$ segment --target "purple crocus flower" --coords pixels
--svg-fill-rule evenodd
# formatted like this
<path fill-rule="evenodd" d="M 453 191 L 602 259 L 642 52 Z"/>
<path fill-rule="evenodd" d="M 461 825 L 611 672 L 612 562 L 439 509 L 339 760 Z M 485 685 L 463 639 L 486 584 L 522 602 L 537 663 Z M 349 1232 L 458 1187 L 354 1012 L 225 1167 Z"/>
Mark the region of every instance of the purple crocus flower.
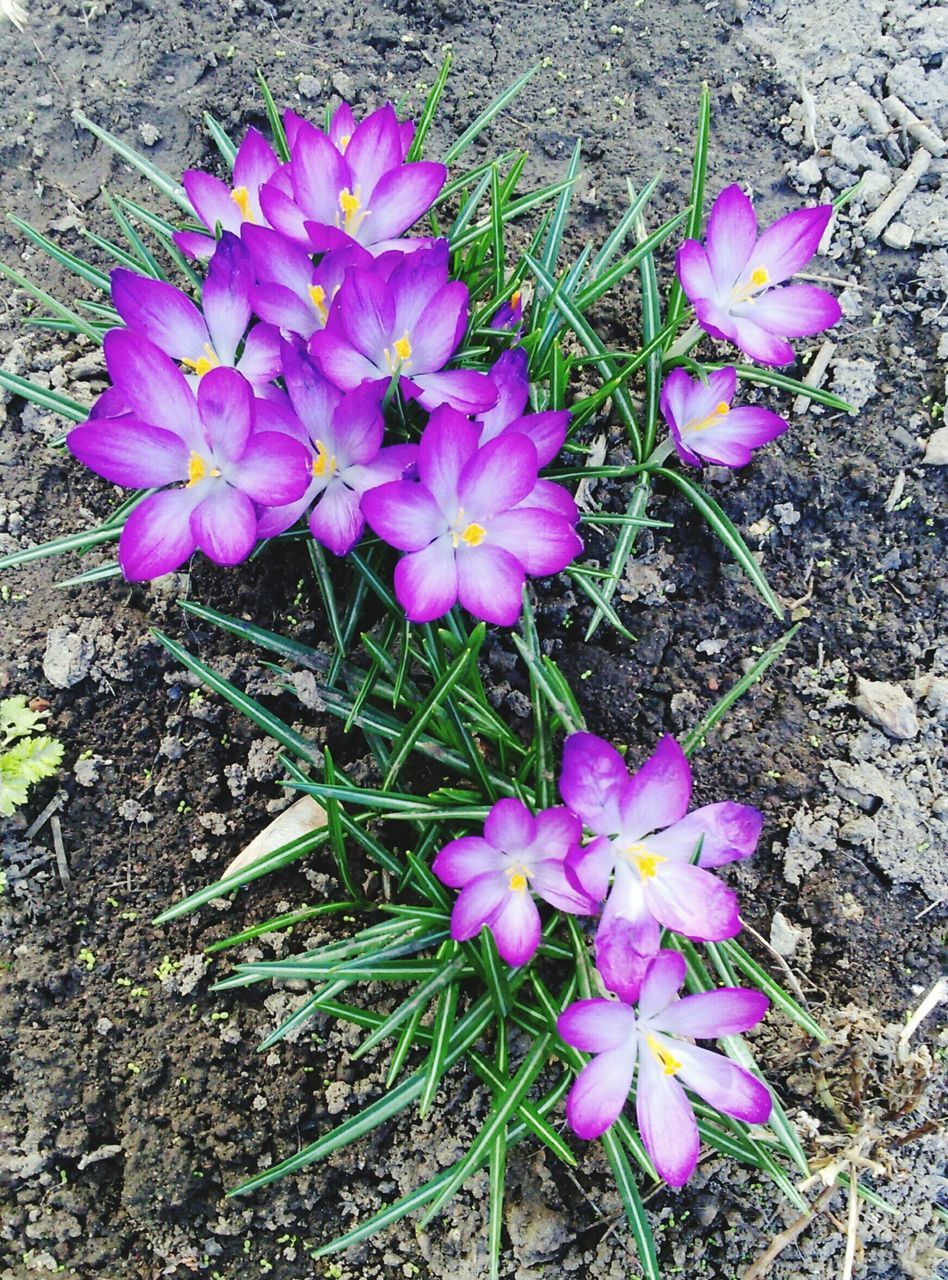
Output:
<path fill-rule="evenodd" d="M 679 248 L 675 267 L 702 329 L 717 338 L 731 341 L 749 357 L 767 365 L 785 365 L 793 362 L 795 354 L 786 339 L 814 334 L 838 322 L 842 308 L 831 294 L 810 284 L 782 284 L 803 268 L 815 253 L 833 211 L 831 204 L 796 210 L 781 217 L 759 237 L 753 205 L 737 184 L 725 188 L 714 202 L 709 219 L 705 247 L 696 240 L 688 240 Z"/>
<path fill-rule="evenodd" d="M 750 1123 L 765 1123 L 773 1107 L 769 1090 L 760 1080 L 725 1056 L 695 1046 L 692 1039 L 715 1039 L 747 1030 L 761 1020 L 770 1002 L 759 991 L 730 987 L 680 998 L 677 994 L 685 975 L 685 961 L 678 952 L 663 951 L 651 962 L 642 984 L 638 1015 L 625 1003 L 602 999 L 583 1000 L 570 1005 L 557 1020 L 558 1035 L 575 1048 L 595 1055 L 579 1074 L 567 1099 L 567 1122 L 582 1139 L 598 1138 L 618 1117 L 626 1103 L 637 1064 L 636 1109 L 639 1132 L 660 1176 L 671 1186 L 684 1186 L 696 1167 L 700 1147 L 696 1120 L 686 1088 L 722 1113 Z"/>
<path fill-rule="evenodd" d="M 517 289 L 510 296 L 508 300 L 501 304 L 491 319 L 489 327 L 496 330 L 506 330 L 513 331 L 519 334 L 522 327 L 522 316 L 523 312 L 521 291 Z"/>
<path fill-rule="evenodd" d="M 380 486 L 363 496 L 363 511 L 370 527 L 391 545 L 407 553 L 397 564 L 394 577 L 396 595 L 411 621 L 428 622 L 446 613 L 457 600 L 475 617 L 509 627 L 519 618 L 525 574 L 546 575 L 558 572 L 581 550 L 581 543 L 568 519 L 543 507 L 526 508 L 519 505 L 535 488 L 537 476 L 536 449 L 526 437 L 513 432 L 478 448 L 480 428 L 446 406 L 433 413 L 421 439 L 418 458 L 418 482 L 403 480 Z"/>
<path fill-rule="evenodd" d="M 306 251 L 280 233 L 268 228 L 246 226 L 241 236 L 251 258 L 257 283 L 252 292 L 254 310 L 261 319 L 279 328 L 284 337 L 295 335 L 305 340 L 326 324 L 330 307 L 351 266 L 372 267 L 372 256 L 356 244 L 325 254 L 316 267 Z"/>
<path fill-rule="evenodd" d="M 132 331 L 142 335 L 199 377 L 219 366 L 234 367 L 253 384 L 257 395 L 268 395 L 270 381 L 280 373 L 279 331 L 270 324 L 256 324 L 242 341 L 252 318 L 253 271 L 249 255 L 237 237 L 225 231 L 213 252 L 204 284 L 200 310 L 186 294 L 167 283 L 120 268 L 111 273 L 112 300 L 118 313 Z M 243 349 L 238 359 L 237 353 L 243 341 Z"/>
<path fill-rule="evenodd" d="M 504 798 L 494 804 L 485 821 L 483 837 L 461 837 L 442 847 L 431 867 L 444 883 L 461 890 L 451 916 L 451 936 L 458 942 L 475 937 L 485 925 L 493 932 L 499 954 L 508 963 L 519 967 L 531 959 L 540 943 L 541 921 L 531 891 L 559 910 L 574 914 L 591 914 L 597 905 L 567 880 L 563 863 L 568 850 L 581 836 L 580 820 L 565 808 L 552 808 L 533 815 L 518 799 Z"/>
<path fill-rule="evenodd" d="M 328 131 L 328 136 L 341 155 L 345 155 L 357 127 L 357 123 L 351 107 L 348 103 L 342 102 L 332 115 Z M 300 127 L 308 123 L 296 113 L 288 109 L 284 112 L 283 121 L 286 138 L 290 149 L 294 146 Z M 415 133 L 415 124 L 411 121 L 406 121 L 399 124 L 402 159 L 406 159 Z"/>
<path fill-rule="evenodd" d="M 207 258 L 214 251 L 216 226 L 238 235 L 245 223 L 267 225 L 260 204 L 260 188 L 280 169 L 280 161 L 263 136 L 255 128 L 249 128 L 234 158 L 232 187 L 210 174 L 197 170 L 185 171 L 182 183 L 198 218 L 208 229 L 209 234 L 189 231 L 175 232 L 173 238 L 183 253 L 199 259 Z"/>
<path fill-rule="evenodd" d="M 398 238 L 426 212 L 443 186 L 447 172 L 444 165 L 431 162 L 406 163 L 402 131 L 393 106 L 388 102 L 356 126 L 347 140 L 344 132 L 335 140 L 312 125 L 297 118 L 294 124 L 287 174 L 262 187 L 260 204 L 270 224 L 289 238 L 314 251 L 323 252 L 354 241 L 377 252 L 398 243 Z"/>
<path fill-rule="evenodd" d="M 339 556 L 345 555 L 361 537 L 365 523 L 361 508 L 361 496 L 375 486 L 400 478 L 417 457 L 417 446 L 406 444 L 382 448 L 384 425 L 377 388 L 370 386 L 344 394 L 321 377 L 310 361 L 286 345 L 283 355 L 284 377 L 295 417 L 295 428 L 289 424 L 280 428 L 303 439 L 310 451 L 310 482 L 303 495 L 289 505 L 270 507 L 259 516 L 259 536 L 268 538 L 290 527 L 310 506 L 309 526 L 314 538 Z"/>
<path fill-rule="evenodd" d="M 218 564 L 236 564 L 248 556 L 258 538 L 256 505 L 279 505 L 299 499 L 308 481 L 308 453 L 302 444 L 281 433 L 254 431 L 256 401 L 250 384 L 237 370 L 216 367 L 201 378 L 196 398 L 183 373 L 157 346 L 123 328 L 105 334 L 104 349 L 108 370 L 127 412 L 118 417 L 94 416 L 71 431 L 66 441 L 73 454 L 105 479 L 130 488 L 160 488 L 134 508 L 124 527 L 119 541 L 119 563 L 127 580 L 152 579 L 177 568 L 198 548 Z M 165 488 L 183 481 L 183 487 Z"/>
<path fill-rule="evenodd" d="M 754 449 L 776 438 L 788 429 L 789 424 L 776 414 L 766 409 L 750 405 L 730 408 L 736 386 L 736 371 L 732 366 L 710 372 L 706 382 L 692 378 L 681 368 L 675 368 L 667 375 L 661 390 L 660 407 L 668 425 L 677 452 L 683 461 L 693 466 L 701 466 L 703 461 L 731 467 L 740 467 L 749 463 Z"/>
<path fill-rule="evenodd" d="M 736 935 L 740 928 L 736 895 L 707 870 L 753 853 L 762 825 L 761 813 L 749 806 L 728 802 L 707 805 L 686 816 L 692 788 L 691 770 L 678 742 L 663 736 L 655 752 L 631 778 L 622 758 L 612 745 L 589 733 L 576 733 L 565 741 L 560 789 L 563 799 L 597 838 L 572 852 L 566 865 L 580 887 L 598 900 L 607 899 L 597 934 L 598 960 L 607 985 L 632 999 L 642 972 L 634 957 L 649 957 L 658 951 L 662 925 L 692 939 L 716 941 Z M 697 865 L 691 863 L 700 841 Z M 621 945 L 610 947 L 614 933 Z"/>
<path fill-rule="evenodd" d="M 448 282 L 447 246 L 442 242 L 398 259 L 392 270 L 392 260 L 379 264 L 379 270 L 350 269 L 325 327 L 312 335 L 309 350 L 327 378 L 342 389 L 352 389 L 366 381 L 379 382 L 386 386 L 397 373 L 403 393 L 430 411 L 445 403 L 464 413 L 478 413 L 493 404 L 498 393 L 486 374 L 464 369 L 443 369 L 463 338 L 467 322 L 468 290 L 461 282 Z"/>

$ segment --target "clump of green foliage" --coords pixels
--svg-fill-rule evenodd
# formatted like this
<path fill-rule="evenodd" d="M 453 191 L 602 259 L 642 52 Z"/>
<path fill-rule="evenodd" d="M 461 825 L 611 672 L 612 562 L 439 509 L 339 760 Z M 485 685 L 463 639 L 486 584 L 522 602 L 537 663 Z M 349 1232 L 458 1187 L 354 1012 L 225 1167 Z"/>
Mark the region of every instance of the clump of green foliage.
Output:
<path fill-rule="evenodd" d="M 48 711 L 31 709 L 23 695 L 0 699 L 0 815 L 10 817 L 16 807 L 25 803 L 30 786 L 56 773 L 62 759 L 64 746 L 56 739 L 42 734 Z"/>

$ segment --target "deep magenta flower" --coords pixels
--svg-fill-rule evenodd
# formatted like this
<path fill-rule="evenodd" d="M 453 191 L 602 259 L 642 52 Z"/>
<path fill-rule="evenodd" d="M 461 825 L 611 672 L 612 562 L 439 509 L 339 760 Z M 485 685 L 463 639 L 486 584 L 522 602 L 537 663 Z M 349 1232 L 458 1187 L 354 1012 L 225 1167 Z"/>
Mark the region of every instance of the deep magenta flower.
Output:
<path fill-rule="evenodd" d="M 443 164 L 428 162 L 406 163 L 403 133 L 392 104 L 388 102 L 348 132 L 351 113 L 333 129 L 334 138 L 296 117 L 293 124 L 289 164 L 276 180 L 265 185 L 260 194 L 261 208 L 272 226 L 297 243 L 320 253 L 354 241 L 377 252 L 398 244 L 398 238 L 427 211 L 444 184 L 447 171 Z"/>
<path fill-rule="evenodd" d="M 522 327 L 522 316 L 523 312 L 521 291 L 517 289 L 498 308 L 491 319 L 489 327 L 496 330 L 508 330 L 519 334 Z"/>
<path fill-rule="evenodd" d="M 396 595 L 411 621 L 428 622 L 445 614 L 457 600 L 476 617 L 504 626 L 513 625 L 520 613 L 525 576 L 557 573 L 576 556 L 582 545 L 570 522 L 558 513 L 545 508 L 518 505 L 534 490 L 537 478 L 537 451 L 526 437 L 514 432 L 477 447 L 481 428 L 445 406 L 431 415 L 419 445 L 417 482 L 402 480 L 375 488 L 363 497 L 363 511 L 371 528 L 395 548 L 408 553 L 397 564 L 394 577 Z"/>
<path fill-rule="evenodd" d="M 604 999 L 583 1000 L 570 1005 L 557 1020 L 558 1035 L 575 1048 L 595 1055 L 579 1074 L 567 1099 L 567 1122 L 582 1139 L 598 1138 L 617 1119 L 627 1101 L 637 1062 L 636 1109 L 639 1132 L 660 1176 L 671 1186 L 684 1186 L 697 1165 L 700 1135 L 686 1087 L 722 1113 L 750 1123 L 765 1123 L 773 1107 L 769 1091 L 761 1081 L 723 1055 L 694 1046 L 693 1039 L 715 1039 L 747 1030 L 761 1020 L 770 1002 L 758 991 L 733 987 L 679 998 L 677 993 L 685 977 L 685 961 L 678 952 L 662 951 L 650 964 L 642 984 L 638 1015 L 626 1004 Z"/>
<path fill-rule="evenodd" d="M 716 338 L 730 340 L 751 358 L 768 365 L 792 364 L 795 354 L 786 339 L 814 334 L 838 322 L 842 310 L 833 295 L 811 284 L 782 284 L 805 266 L 816 251 L 833 211 L 831 204 L 796 210 L 781 217 L 758 237 L 756 216 L 750 199 L 734 184 L 724 189 L 714 202 L 708 222 L 705 247 L 696 240 L 687 240 L 678 251 L 676 267 L 684 291 L 693 304 L 700 327 Z"/>
<path fill-rule="evenodd" d="M 239 235 L 245 223 L 267 225 L 260 204 L 260 189 L 281 167 L 278 157 L 259 131 L 250 127 L 234 158 L 232 187 L 210 174 L 197 170 L 186 171 L 182 178 L 185 191 L 198 218 L 208 230 L 208 234 L 189 231 L 175 232 L 173 238 L 180 249 L 189 256 L 201 259 L 209 257 L 214 250 L 216 228 Z"/>
<path fill-rule="evenodd" d="M 284 337 L 295 335 L 305 340 L 325 326 L 331 305 L 349 269 L 353 266 L 372 267 L 372 256 L 356 244 L 325 254 L 315 266 L 308 253 L 280 233 L 268 228 L 247 226 L 242 233 L 243 242 L 249 252 L 257 282 L 251 293 L 254 310 L 261 319 L 279 328 Z"/>
<path fill-rule="evenodd" d="M 447 246 L 443 241 L 410 254 L 380 262 L 377 270 L 350 269 L 325 327 L 312 335 L 309 350 L 327 378 L 342 389 L 351 389 L 369 380 L 387 386 L 395 374 L 399 375 L 402 392 L 408 398 L 415 398 L 428 411 L 446 403 L 464 413 L 478 413 L 493 404 L 498 393 L 486 374 L 467 369 L 443 369 L 462 340 L 467 324 L 468 290 L 461 282 L 449 282 Z"/>
<path fill-rule="evenodd" d="M 115 406 L 127 408 L 121 416 L 94 416 L 68 433 L 67 444 L 74 455 L 104 478 L 127 487 L 161 489 L 133 508 L 119 541 L 119 563 L 127 580 L 152 579 L 177 568 L 198 548 L 219 564 L 231 565 L 246 559 L 258 538 L 256 505 L 281 505 L 299 498 L 307 485 L 309 458 L 304 445 L 284 434 L 254 431 L 256 401 L 250 383 L 236 370 L 220 367 L 202 377 L 195 396 L 183 373 L 157 346 L 123 328 L 105 334 L 104 349 L 109 372 L 118 394 Z"/>
<path fill-rule="evenodd" d="M 520 966 L 530 961 L 540 943 L 541 921 L 532 892 L 562 912 L 590 915 L 597 905 L 567 880 L 563 864 L 568 850 L 582 835 L 579 819 L 563 807 L 544 810 L 534 816 L 518 799 L 504 798 L 494 804 L 485 821 L 483 837 L 461 837 L 442 847 L 431 867 L 444 883 L 461 890 L 451 916 L 451 936 L 458 942 L 475 937 L 485 925 L 493 933 L 500 956 L 511 965 Z"/>
<path fill-rule="evenodd" d="M 788 429 L 789 424 L 776 414 L 766 409 L 750 405 L 730 408 L 736 387 L 736 371 L 732 366 L 710 372 L 706 382 L 692 378 L 681 368 L 674 368 L 663 381 L 659 405 L 667 423 L 677 452 L 683 461 L 693 466 L 701 466 L 703 461 L 731 467 L 742 467 L 750 461 L 754 449 L 776 438 Z"/>
<path fill-rule="evenodd" d="M 253 271 L 249 255 L 237 237 L 225 231 L 214 250 L 202 290 L 201 309 L 184 293 L 167 283 L 120 268 L 111 273 L 112 301 L 128 328 L 148 339 L 173 359 L 183 363 L 197 378 L 220 366 L 234 367 L 253 384 L 257 395 L 268 395 L 270 381 L 280 373 L 279 331 L 270 324 L 256 324 L 243 340 L 253 316 L 252 297 Z"/>
<path fill-rule="evenodd" d="M 259 515 L 259 536 L 270 537 L 290 527 L 310 506 L 309 526 L 314 538 L 339 556 L 345 555 L 361 537 L 365 523 L 361 508 L 362 495 L 373 487 L 400 478 L 416 459 L 418 446 L 407 444 L 382 447 L 384 424 L 377 388 L 370 386 L 345 393 L 326 381 L 307 358 L 286 345 L 283 354 L 284 377 L 295 418 L 281 429 L 294 433 L 294 422 L 299 427 L 297 434 L 310 451 L 310 481 L 303 495 L 288 505 L 268 508 Z"/>
<path fill-rule="evenodd" d="M 716 941 L 736 935 L 740 928 L 736 895 L 707 870 L 753 853 L 763 824 L 760 812 L 749 806 L 728 802 L 707 805 L 687 815 L 692 785 L 690 766 L 676 740 L 663 736 L 654 753 L 632 777 L 616 749 L 595 735 L 577 732 L 565 741 L 560 789 L 563 799 L 597 838 L 572 852 L 566 865 L 580 887 L 598 901 L 607 898 L 597 933 L 597 958 L 607 985 L 631 999 L 642 971 L 635 958 L 653 956 L 658 950 L 662 925 L 692 939 Z M 691 863 L 700 840 L 701 844 L 697 865 Z M 610 946 L 614 933 L 621 945 Z"/>

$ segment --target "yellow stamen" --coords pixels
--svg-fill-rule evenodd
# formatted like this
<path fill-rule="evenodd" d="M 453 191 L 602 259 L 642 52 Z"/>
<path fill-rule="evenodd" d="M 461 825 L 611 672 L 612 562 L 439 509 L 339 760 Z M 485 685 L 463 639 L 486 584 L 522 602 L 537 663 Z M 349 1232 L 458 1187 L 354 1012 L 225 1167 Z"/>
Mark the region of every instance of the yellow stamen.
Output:
<path fill-rule="evenodd" d="M 716 406 L 714 410 L 704 418 L 685 424 L 683 432 L 695 432 L 704 430 L 714 425 L 729 413 L 730 407 L 727 402 L 721 401 Z"/>
<path fill-rule="evenodd" d="M 215 467 L 209 469 L 204 458 L 192 451 L 189 458 L 187 488 L 193 487 L 207 475 L 215 478 L 220 476 L 220 470 Z"/>
<path fill-rule="evenodd" d="M 183 358 L 181 363 L 194 371 L 200 378 L 212 369 L 220 366 L 220 361 L 210 344 L 204 343 L 204 350 L 206 354 L 195 359 Z"/>
<path fill-rule="evenodd" d="M 509 304 L 512 309 L 516 309 L 520 301 L 521 293 L 518 289 L 510 296 Z"/>
<path fill-rule="evenodd" d="M 750 279 L 755 288 L 760 288 L 764 286 L 768 283 L 770 278 L 767 268 L 761 265 L 753 269 Z"/>
<path fill-rule="evenodd" d="M 468 545 L 474 547 L 480 545 L 486 534 L 486 530 L 476 522 L 471 522 L 466 528 L 460 536 L 462 541 Z"/>
<path fill-rule="evenodd" d="M 522 892 L 526 890 L 528 885 L 527 877 L 519 871 L 510 876 L 510 889 L 513 891 Z"/>
<path fill-rule="evenodd" d="M 353 193 L 348 187 L 342 189 L 339 194 L 339 205 L 343 216 L 342 221 L 342 229 L 348 234 L 354 236 L 369 211 L 362 209 L 358 185 Z M 339 222 L 339 216 L 337 215 L 337 226 Z"/>
<path fill-rule="evenodd" d="M 412 347 L 407 330 L 403 336 L 395 341 L 392 349 L 386 348 L 384 354 L 387 367 L 393 374 L 410 362 L 412 355 Z M 394 349 L 394 357 L 392 353 Z"/>
<path fill-rule="evenodd" d="M 316 439 L 317 454 L 312 463 L 312 472 L 315 477 L 331 478 L 336 469 L 336 456 L 329 453 L 326 447 L 322 441 Z"/>
<path fill-rule="evenodd" d="M 346 134 L 341 137 L 339 145 L 339 149 L 342 154 L 344 154 L 351 140 L 351 134 Z"/>
<path fill-rule="evenodd" d="M 741 304 L 755 301 L 753 295 L 770 283 L 769 270 L 763 265 L 759 265 L 752 269 L 749 277 L 744 277 L 746 283 L 739 289 L 736 285 L 731 297 L 732 304 Z"/>
<path fill-rule="evenodd" d="M 404 362 L 410 359 L 412 354 L 412 347 L 407 332 L 401 338 L 396 340 L 394 347 L 396 354 L 401 361 Z"/>
<path fill-rule="evenodd" d="M 649 1033 L 646 1037 L 646 1042 L 651 1053 L 662 1066 L 665 1074 L 673 1075 L 681 1069 L 683 1064 L 663 1045 L 658 1041 L 656 1037 Z"/>
<path fill-rule="evenodd" d="M 657 873 L 657 866 L 665 862 L 668 858 L 650 851 L 646 845 L 641 843 L 636 843 L 629 846 L 626 851 L 626 856 L 643 880 L 653 878 Z"/>
<path fill-rule="evenodd" d="M 236 205 L 240 213 L 242 220 L 252 223 L 256 222 L 252 211 L 249 206 L 249 196 L 248 189 L 244 186 L 235 188 L 231 192 L 231 198 Z"/>
<path fill-rule="evenodd" d="M 308 289 L 308 293 L 316 309 L 325 323 L 328 316 L 328 308 L 325 302 L 325 291 L 322 286 L 316 285 L 311 285 Z"/>

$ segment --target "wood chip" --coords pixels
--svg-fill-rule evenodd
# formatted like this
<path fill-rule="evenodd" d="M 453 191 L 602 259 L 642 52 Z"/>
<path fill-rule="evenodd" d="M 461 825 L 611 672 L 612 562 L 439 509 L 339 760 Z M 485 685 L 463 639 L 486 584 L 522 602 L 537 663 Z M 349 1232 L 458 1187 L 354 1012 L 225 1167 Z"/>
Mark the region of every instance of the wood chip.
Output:
<path fill-rule="evenodd" d="M 805 385 L 814 389 L 819 387 L 829 364 L 835 352 L 836 346 L 832 341 L 825 340 L 802 380 Z M 795 416 L 799 416 L 808 410 L 812 402 L 805 394 L 800 394 L 793 400 L 792 411 Z"/>
<path fill-rule="evenodd" d="M 889 95 L 883 101 L 883 105 L 893 120 L 898 124 L 924 148 L 934 156 L 942 157 L 948 149 L 948 145 L 929 124 L 921 120 L 895 95 Z"/>
<path fill-rule="evenodd" d="M 67 797 L 65 791 L 58 791 L 38 816 L 25 833 L 25 840 L 31 840 L 52 816 L 62 805 Z"/>
<path fill-rule="evenodd" d="M 50 821 L 57 867 L 61 881 L 64 887 L 69 887 L 71 883 L 71 876 L 66 858 L 60 820 L 57 816 L 53 816 Z"/>
<path fill-rule="evenodd" d="M 932 153 L 921 146 L 916 152 L 908 168 L 885 199 L 867 220 L 863 228 L 863 235 L 867 241 L 878 239 L 882 232 L 914 190 L 922 176 L 926 173 L 933 159 Z"/>
<path fill-rule="evenodd" d="M 326 823 L 326 812 L 313 797 L 306 795 L 282 812 L 272 821 L 235 857 L 222 874 L 221 879 L 226 878 L 242 870 L 263 857 L 288 843 L 323 827 Z"/>

